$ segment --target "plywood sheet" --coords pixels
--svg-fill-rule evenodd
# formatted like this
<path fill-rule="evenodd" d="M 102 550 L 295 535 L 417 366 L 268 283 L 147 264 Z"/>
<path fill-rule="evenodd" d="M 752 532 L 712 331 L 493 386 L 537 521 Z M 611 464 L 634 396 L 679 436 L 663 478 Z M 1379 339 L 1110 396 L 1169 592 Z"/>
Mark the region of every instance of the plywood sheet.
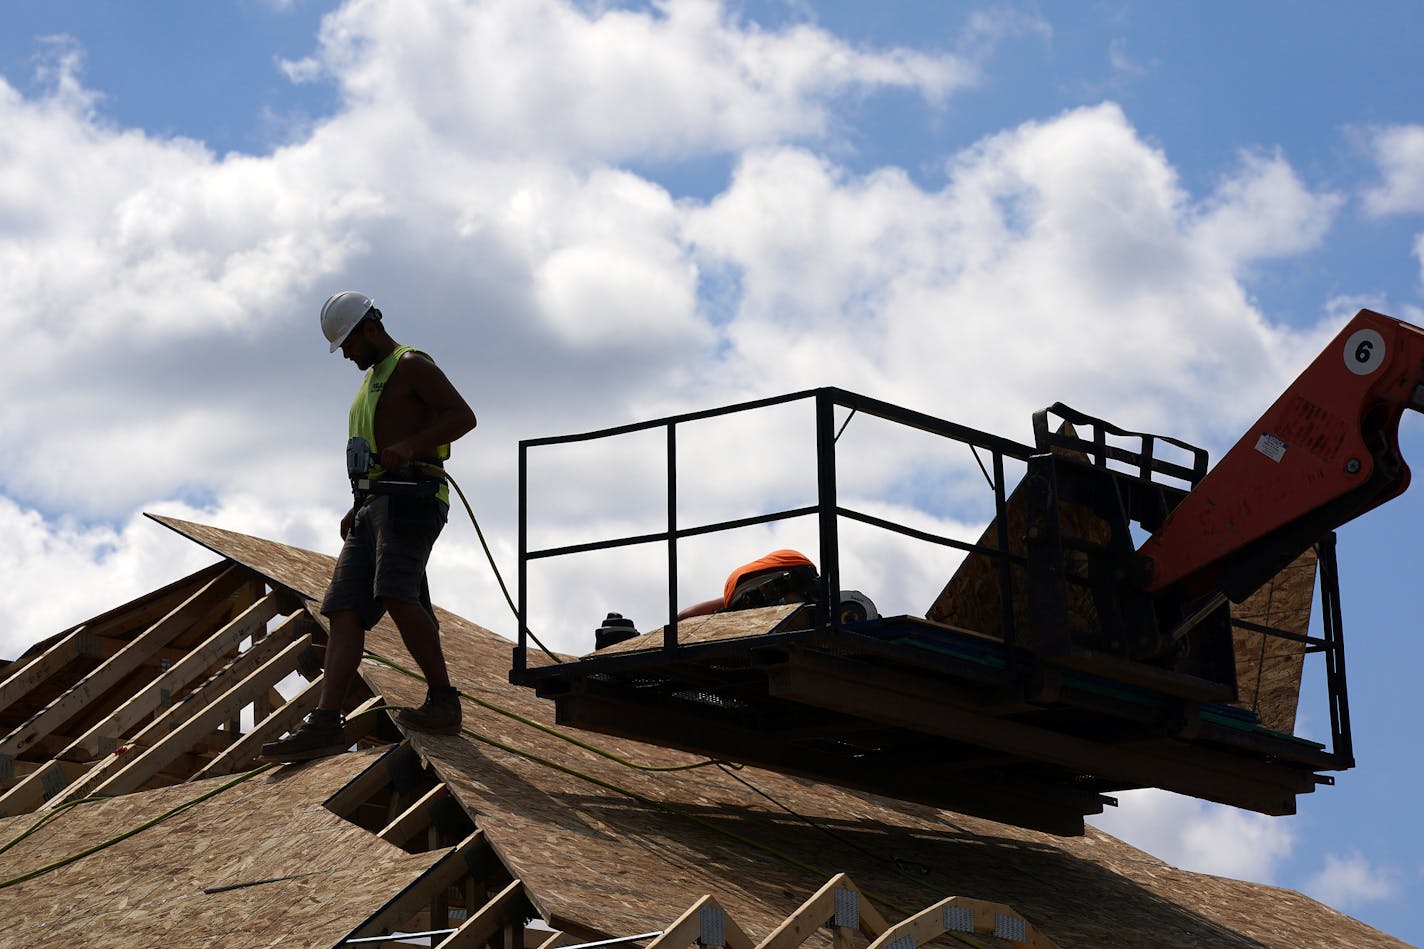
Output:
<path fill-rule="evenodd" d="M 444 850 L 412 856 L 322 808 L 321 801 L 373 762 L 379 753 L 365 751 L 262 774 L 133 837 L 44 876 L 0 890 L 0 945 L 116 946 L 333 945 L 439 859 Z M 221 778 L 85 804 L 66 810 L 0 856 L 0 879 L 8 879 L 72 854 L 140 824 L 231 779 Z M 0 820 L 0 841 L 9 842 L 36 822 L 34 814 Z"/>
<path fill-rule="evenodd" d="M 1293 892 L 1180 871 L 1095 829 L 1080 838 L 1062 838 L 751 769 L 730 773 L 712 767 L 668 774 L 634 770 L 479 704 L 465 701 L 466 726 L 474 736 L 412 736 L 507 865 L 558 927 L 577 934 L 614 936 L 661 929 L 702 894 L 712 893 L 754 940 L 765 936 L 837 871 L 846 871 L 865 892 L 880 898 L 892 922 L 952 894 L 1012 905 L 1059 946 L 1241 947 L 1402 947 L 1406 944 Z M 511 644 L 486 629 L 439 610 L 452 679 L 460 688 L 489 704 L 551 727 L 554 706 L 507 682 Z M 164 523 L 310 597 L 320 595 L 332 562 L 328 558 L 198 525 L 164 519 Z M 696 761 L 686 754 L 580 732 L 578 738 L 639 763 L 662 766 Z M 418 703 L 425 687 L 388 668 L 367 663 L 361 673 L 393 704 Z M 410 665 L 395 630 L 383 620 L 367 640 L 371 650 Z"/>
<path fill-rule="evenodd" d="M 967 555 L 927 612 L 926 619 L 976 632 L 1001 640 L 1004 636 L 1003 585 L 1001 581 L 1001 557 L 973 552 Z M 1109 525 L 1083 505 L 1062 503 L 1059 512 L 1062 532 L 1095 543 L 1106 543 L 1111 535 Z M 1084 586 L 1070 583 L 1066 586 L 1069 630 L 1077 637 L 1095 635 L 1102 629 L 1090 591 Z M 1009 552 L 1020 558 L 1027 557 L 1027 497 L 1023 481 L 1006 498 L 1005 513 Z M 1027 569 L 1014 564 L 1009 571 L 1015 641 L 1029 647 L 1035 642 L 1028 615 Z M 990 523 L 976 543 L 982 547 L 1000 550 L 997 518 Z M 1081 552 L 1067 551 L 1069 576 L 1086 576 L 1086 558 Z"/>
<path fill-rule="evenodd" d="M 1298 704 L 1305 651 L 1304 643 L 1242 629 L 1234 629 L 1233 640 L 1237 666 L 1238 706 L 1255 711 L 1264 727 L 1293 734 Z M 1234 618 L 1274 627 L 1300 635 L 1308 633 L 1315 589 L 1317 558 L 1313 549 L 1305 552 L 1243 603 L 1231 605 L 1231 613 Z"/>
<path fill-rule="evenodd" d="M 1240 706 L 1257 712 L 1266 728 L 1293 733 L 1304 655 L 1304 644 L 1239 629 L 1233 633 Z M 1003 639 L 1004 630 L 999 558 L 980 553 L 968 555 L 927 612 L 927 619 Z M 1246 601 L 1230 608 L 1234 617 L 1304 635 L 1308 630 L 1315 583 L 1316 558 L 1313 550 L 1304 553 Z M 1059 507 L 1064 532 L 1099 544 L 1108 541 L 1108 525 L 1080 505 L 1064 504 Z M 1084 586 L 1067 585 L 1069 630 L 1077 637 L 1096 633 L 1100 627 L 1091 595 Z M 1017 641 L 1030 646 L 1034 639 L 1027 612 L 1027 571 L 1015 565 L 1011 568 L 1012 612 Z M 1025 540 L 1027 508 L 1022 482 L 1006 500 L 1009 552 L 1022 557 L 1028 553 Z M 981 545 L 998 549 L 998 520 L 991 522 L 978 541 Z M 1083 572 L 1082 555 L 1069 550 L 1069 572 Z"/>
<path fill-rule="evenodd" d="M 677 638 L 678 644 L 686 644 L 752 637 L 766 634 L 779 626 L 784 619 L 802 607 L 801 603 L 754 608 L 691 618 L 678 623 Z M 661 648 L 664 643 L 664 628 L 659 628 L 605 648 L 589 655 L 608 655 L 643 651 Z"/>

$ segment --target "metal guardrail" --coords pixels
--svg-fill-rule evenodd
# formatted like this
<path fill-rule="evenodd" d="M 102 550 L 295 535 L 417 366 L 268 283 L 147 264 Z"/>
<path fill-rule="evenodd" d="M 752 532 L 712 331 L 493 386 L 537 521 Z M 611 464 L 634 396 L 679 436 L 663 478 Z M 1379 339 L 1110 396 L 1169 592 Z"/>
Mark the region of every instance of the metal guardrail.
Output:
<path fill-rule="evenodd" d="M 1013 646 L 1013 616 L 1009 572 L 1012 556 L 1009 549 L 1005 512 L 1004 459 L 1026 461 L 1036 450 L 1028 445 L 837 388 L 827 387 L 572 435 L 528 439 L 519 442 L 519 629 L 512 674 L 522 673 L 527 666 L 528 564 L 532 561 L 571 554 L 648 543 L 666 544 L 669 619 L 662 648 L 669 652 L 677 649 L 677 542 L 683 538 L 803 516 L 817 517 L 821 593 L 816 623 L 823 628 L 834 628 L 838 621 L 830 605 L 839 589 L 838 519 L 844 517 L 927 542 L 1000 558 L 1006 643 Z M 960 442 L 990 454 L 992 474 L 988 471 L 999 529 L 997 549 L 912 528 L 839 505 L 837 495 L 836 432 L 834 414 L 838 407 Z M 760 515 L 693 526 L 680 526 L 677 515 L 677 435 L 679 427 L 698 421 L 798 402 L 814 401 L 816 438 L 817 503 Z M 590 441 L 661 428 L 666 432 L 667 530 L 531 551 L 528 545 L 528 458 L 530 449 Z"/>
<path fill-rule="evenodd" d="M 1011 552 L 1006 509 L 1005 460 L 1026 462 L 1033 456 L 1058 448 L 1086 454 L 1095 468 L 1107 469 L 1114 465 L 1120 477 L 1155 483 L 1157 474 L 1186 483 L 1188 487 L 1162 486 L 1183 492 L 1201 480 L 1207 469 L 1206 451 L 1176 439 L 1127 431 L 1058 403 L 1034 415 L 1036 447 L 835 387 L 825 387 L 576 434 L 528 439 L 519 441 L 519 535 L 518 608 L 520 619 L 510 679 L 518 681 L 527 668 L 528 564 L 533 561 L 598 550 L 654 543 L 665 544 L 668 610 L 663 649 L 670 656 L 678 647 L 677 596 L 678 542 L 685 538 L 810 515 L 817 519 L 821 593 L 815 619 L 817 629 L 837 630 L 839 620 L 831 606 L 840 590 L 839 519 L 844 518 L 929 543 L 993 557 L 998 560 L 1005 651 L 1011 666 L 1017 658 L 1011 567 L 1028 565 L 1026 559 Z M 850 410 L 841 428 L 858 413 L 962 443 L 972 452 L 992 490 L 997 533 L 992 547 L 923 531 L 841 505 L 837 494 L 836 429 L 835 410 Z M 816 503 L 752 516 L 689 526 L 678 523 L 678 428 L 694 422 L 806 401 L 814 402 L 815 424 Z M 659 429 L 665 431 L 667 502 L 665 530 L 542 549 L 529 548 L 528 456 L 532 449 L 593 441 Z M 1303 636 L 1273 627 L 1233 620 L 1236 627 L 1303 642 L 1307 653 L 1324 652 L 1334 750 L 1347 768 L 1353 765 L 1333 533 L 1320 541 L 1320 579 L 1324 617 L 1324 637 Z M 1049 414 L 1088 430 L 1087 438 L 1051 431 L 1047 422 Z M 1188 457 L 1186 464 L 1166 460 L 1155 454 L 1159 442 Z M 1139 441 L 1137 452 L 1108 442 L 1107 435 Z"/>

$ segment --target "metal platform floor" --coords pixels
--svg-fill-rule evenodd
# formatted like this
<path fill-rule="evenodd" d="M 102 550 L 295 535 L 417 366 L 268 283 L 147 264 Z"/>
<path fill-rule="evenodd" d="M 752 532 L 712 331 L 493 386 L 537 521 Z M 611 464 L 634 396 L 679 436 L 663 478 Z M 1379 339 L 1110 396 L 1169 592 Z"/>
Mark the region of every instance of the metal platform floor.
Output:
<path fill-rule="evenodd" d="M 511 678 L 555 702 L 557 720 L 565 725 L 646 742 L 1062 835 L 1081 835 L 1085 816 L 1101 812 L 1115 791 L 1152 786 L 1268 814 L 1294 814 L 1297 796 L 1334 779 L 1317 772 L 1343 767 L 1324 745 L 1260 727 L 1251 713 L 1223 703 L 1234 697 L 1221 685 L 1164 671 L 1160 674 L 1081 651 L 1050 663 L 986 637 L 912 617 L 893 617 L 825 630 L 787 630 L 792 608 L 773 607 L 736 614 L 691 631 L 669 650 L 656 632 L 575 661 L 527 668 Z"/>

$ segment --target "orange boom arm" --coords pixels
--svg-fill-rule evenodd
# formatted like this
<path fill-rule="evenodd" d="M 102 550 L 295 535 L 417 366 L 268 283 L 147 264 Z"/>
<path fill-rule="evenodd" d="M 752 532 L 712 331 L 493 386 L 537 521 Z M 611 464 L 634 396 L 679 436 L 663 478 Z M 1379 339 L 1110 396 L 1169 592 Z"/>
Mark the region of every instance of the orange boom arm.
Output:
<path fill-rule="evenodd" d="M 1139 548 L 1148 568 L 1147 591 L 1154 592 L 1176 585 L 1187 597 L 1220 591 L 1238 603 L 1325 533 L 1404 492 L 1411 474 L 1398 451 L 1398 424 L 1404 409 L 1424 410 L 1424 330 L 1369 310 L 1361 310 L 1270 408 L 1172 512 L 1159 529 Z"/>

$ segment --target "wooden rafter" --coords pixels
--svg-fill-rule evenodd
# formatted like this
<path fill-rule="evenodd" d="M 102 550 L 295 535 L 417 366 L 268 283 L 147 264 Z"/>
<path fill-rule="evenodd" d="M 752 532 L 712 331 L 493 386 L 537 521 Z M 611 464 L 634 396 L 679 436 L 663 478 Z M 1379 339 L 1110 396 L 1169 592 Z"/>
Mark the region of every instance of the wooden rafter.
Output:
<path fill-rule="evenodd" d="M 1017 911 L 1004 904 L 957 896 L 947 898 L 896 924 L 871 943 L 866 949 L 909 949 L 920 946 L 947 932 L 971 932 L 994 935 L 1032 949 L 1057 949 L 1056 944 L 1040 933 Z"/>
<path fill-rule="evenodd" d="M 25 664 L 17 667 L 0 684 L 0 710 L 8 708 L 79 658 L 82 652 L 83 627 L 79 627 Z"/>
<path fill-rule="evenodd" d="M 80 657 L 108 658 L 129 642 L 116 635 L 146 627 L 172 609 L 222 572 L 223 564 L 218 563 L 122 606 L 54 636 L 47 647 L 35 655 L 17 660 L 3 670 L 4 674 L 0 679 L 0 713 L 31 695 Z"/>
<path fill-rule="evenodd" d="M 349 934 L 346 940 L 387 934 L 433 904 L 446 889 L 468 875 L 471 863 L 476 854 L 488 846 L 482 831 L 476 829 L 417 880 L 390 900 Z M 522 892 L 522 883 L 516 880 L 504 889 Z"/>
<path fill-rule="evenodd" d="M 508 947 L 515 933 L 522 933 L 525 920 L 522 915 L 523 907 L 527 905 L 521 880 L 515 879 L 503 888 L 477 911 L 472 913 L 456 930 L 436 945 L 438 949 L 472 949 L 493 943 L 494 937 L 503 931 L 505 935 L 504 945 Z"/>
<path fill-rule="evenodd" d="M 134 734 L 125 738 L 126 744 L 123 754 L 114 753 L 96 762 L 82 778 L 66 786 L 58 796 L 68 801 L 82 796 L 133 760 L 132 753 L 136 749 L 146 749 L 162 740 L 231 686 L 234 681 L 243 679 L 272 656 L 302 628 L 301 613 L 290 617 L 275 631 L 249 649 L 228 662 L 201 684 L 171 704 L 154 719 Z M 13 808 L 12 813 L 38 806 L 29 796 L 9 798 L 0 796 L 0 807 Z M 189 749 L 210 736 L 205 733 L 193 736 Z M 46 786 L 45 800 L 58 795 Z M 176 778 L 181 781 L 190 771 Z M 219 748 L 230 747 L 225 741 Z"/>
<path fill-rule="evenodd" d="M 418 833 L 431 825 L 434 812 L 437 806 L 450 799 L 448 786 L 442 782 L 435 785 L 425 792 L 384 827 L 378 834 L 382 839 L 397 846 L 402 846 Z"/>
<path fill-rule="evenodd" d="M 830 925 L 837 945 L 842 943 L 844 935 L 840 930 L 857 930 L 872 941 L 889 929 L 888 923 L 869 901 L 864 899 L 860 891 L 845 873 L 835 875 L 760 943 L 757 949 L 795 949 L 821 927 Z"/>
<path fill-rule="evenodd" d="M 209 609 L 214 601 L 226 597 L 245 577 L 246 570 L 232 565 L 135 638 L 126 646 L 40 712 L 0 740 L 0 755 L 17 756 L 85 709 L 140 666 L 155 651 L 171 642 L 194 618 Z"/>
<path fill-rule="evenodd" d="M 118 770 L 91 789 L 78 788 L 65 793 L 66 800 L 88 791 L 97 795 L 110 795 L 126 793 L 142 786 L 147 780 L 208 732 L 217 727 L 273 684 L 291 673 L 301 652 L 311 646 L 311 633 L 306 633 L 291 642 L 278 653 L 212 700 L 151 746 L 139 752 Z M 244 654 L 244 658 L 281 639 L 275 634 Z M 179 707 L 175 707 L 144 731 L 157 730 Z"/>
<path fill-rule="evenodd" d="M 649 944 L 648 949 L 684 949 L 693 943 L 712 949 L 753 949 L 753 943 L 741 928 L 725 911 L 713 896 L 708 894 L 699 899 L 664 931 L 662 935 Z"/>

